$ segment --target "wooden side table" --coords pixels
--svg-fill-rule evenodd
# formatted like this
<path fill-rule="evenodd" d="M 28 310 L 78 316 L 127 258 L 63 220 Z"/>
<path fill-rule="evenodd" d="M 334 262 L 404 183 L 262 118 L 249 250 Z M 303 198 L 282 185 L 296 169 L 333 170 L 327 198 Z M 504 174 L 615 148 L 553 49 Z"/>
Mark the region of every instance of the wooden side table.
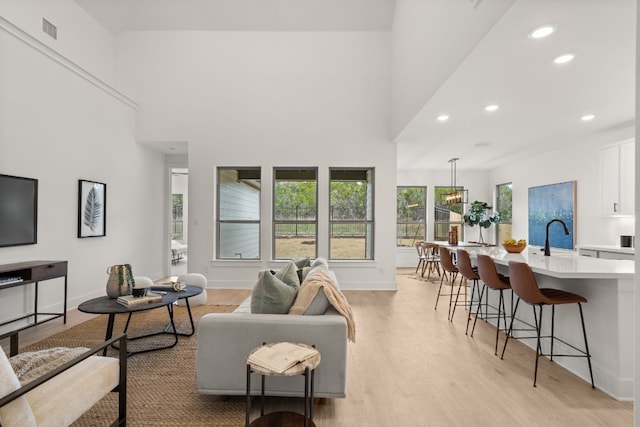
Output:
<path fill-rule="evenodd" d="M 289 427 L 300 426 L 301 422 L 306 427 L 315 427 L 313 420 L 313 408 L 314 376 L 315 370 L 320 363 L 321 357 L 320 353 L 304 361 L 298 363 L 285 371 L 281 373 L 250 363 L 248 359 L 253 353 L 263 346 L 255 347 L 249 354 L 246 363 L 247 368 L 246 407 L 246 427 L 267 427 L 275 425 L 283 427 Z M 302 375 L 305 377 L 304 394 L 304 415 L 292 412 L 284 411 L 276 412 L 265 415 L 264 410 L 265 380 L 265 376 L 295 376 Z M 251 404 L 251 373 L 256 372 L 261 375 L 261 408 L 260 417 L 250 423 L 249 419 Z M 309 348 L 316 348 L 305 344 L 296 343 L 296 345 L 303 346 Z M 278 343 L 263 344 L 263 345 L 272 346 Z"/>

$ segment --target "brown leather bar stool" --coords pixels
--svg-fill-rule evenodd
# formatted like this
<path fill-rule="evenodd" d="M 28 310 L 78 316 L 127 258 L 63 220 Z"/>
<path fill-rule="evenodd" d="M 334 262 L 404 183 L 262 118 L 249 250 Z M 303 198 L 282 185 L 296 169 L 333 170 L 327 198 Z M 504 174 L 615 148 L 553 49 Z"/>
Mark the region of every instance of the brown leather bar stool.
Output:
<path fill-rule="evenodd" d="M 511 287 L 518 297 L 514 310 L 508 334 L 503 347 L 502 356 L 503 358 L 513 327 L 513 322 L 521 299 L 532 306 L 537 334 L 536 355 L 533 387 L 536 385 L 539 356 L 549 356 L 552 361 L 554 356 L 571 357 L 586 357 L 589 369 L 592 388 L 595 388 L 586 332 L 582 307 L 581 303 L 586 303 L 587 299 L 579 295 L 561 290 L 548 288 L 539 288 L 534 275 L 528 264 L 509 260 L 509 274 Z M 554 336 L 554 328 L 555 306 L 562 304 L 578 304 L 583 332 L 585 350 L 580 349 Z M 551 326 L 551 335 L 546 337 L 541 336 L 543 305 L 551 305 L 552 309 Z M 558 340 L 582 354 L 553 354 L 553 340 Z M 541 338 L 551 338 L 550 354 L 543 354 L 541 344 Z M 536 310 L 535 306 L 539 306 L 539 315 Z"/>
<path fill-rule="evenodd" d="M 475 267 L 472 266 L 468 252 L 463 249 L 456 249 L 457 259 L 457 267 L 464 280 L 461 280 L 458 289 L 455 302 L 453 306 L 453 311 L 451 315 L 451 321 L 455 313 L 456 306 L 458 306 L 459 295 L 464 283 L 465 289 L 465 301 L 463 305 L 467 305 L 466 297 L 467 293 L 466 288 L 468 281 L 472 280 L 472 289 L 469 301 L 469 310 L 467 322 L 467 328 L 471 317 L 472 307 L 476 291 L 479 287 L 478 282 L 480 278 Z M 480 309 L 482 299 L 479 299 L 478 304 L 478 309 Z"/>
<path fill-rule="evenodd" d="M 486 289 L 488 293 L 488 289 L 499 291 L 499 295 L 495 345 L 494 354 L 497 355 L 500 326 L 501 315 L 504 321 L 505 334 L 508 332 L 507 327 L 506 312 L 505 308 L 503 291 L 511 289 L 509 277 L 503 275 L 498 272 L 495 264 L 492 258 L 488 255 L 478 254 L 476 258 L 478 271 L 478 274 L 483 282 L 483 286 L 480 292 L 480 300 L 481 302 Z M 472 328 L 471 335 L 472 338 L 474 332 L 480 307 L 479 305 Z M 513 307 L 513 292 L 511 292 L 511 307 Z M 469 325 L 468 321 L 467 330 Z"/>
<path fill-rule="evenodd" d="M 445 247 L 442 246 L 439 248 L 440 252 L 440 263 L 442 267 L 443 271 L 440 284 L 438 291 L 435 307 L 436 310 L 440 296 L 450 296 L 449 306 L 448 319 L 451 319 L 451 307 L 453 299 L 453 287 L 457 278 L 459 273 L 458 269 L 454 263 L 452 259 L 451 252 Z M 447 272 L 451 283 L 452 289 L 450 293 L 443 293 L 441 292 L 443 285 L 444 280 L 447 276 Z"/>

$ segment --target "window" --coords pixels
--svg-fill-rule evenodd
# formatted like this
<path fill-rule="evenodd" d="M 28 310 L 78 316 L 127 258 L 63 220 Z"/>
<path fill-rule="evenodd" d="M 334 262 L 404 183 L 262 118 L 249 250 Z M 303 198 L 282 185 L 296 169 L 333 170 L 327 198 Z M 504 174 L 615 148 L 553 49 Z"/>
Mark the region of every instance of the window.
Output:
<path fill-rule="evenodd" d="M 496 209 L 500 214 L 501 220 L 496 228 L 497 230 L 497 242 L 500 243 L 507 239 L 512 238 L 512 183 L 498 184 L 496 187 L 497 198 Z"/>
<path fill-rule="evenodd" d="M 329 250 L 331 259 L 349 259 L 368 260 L 373 259 L 373 228 L 374 223 L 373 200 L 373 181 L 374 169 L 330 169 L 330 231 Z"/>
<path fill-rule="evenodd" d="M 172 194 L 171 226 L 171 240 L 183 240 L 183 194 Z"/>
<path fill-rule="evenodd" d="M 273 210 L 273 259 L 291 259 L 295 257 L 308 257 L 315 258 L 317 254 L 317 168 L 304 169 L 296 168 L 274 168 Z"/>
<path fill-rule="evenodd" d="M 261 191 L 260 168 L 218 168 L 217 241 L 217 258 L 222 259 L 260 259 L 260 197 Z"/>
<path fill-rule="evenodd" d="M 426 187 L 397 187 L 397 246 L 400 247 L 414 246 L 416 242 L 426 240 Z"/>
<path fill-rule="evenodd" d="M 449 186 L 447 187 L 435 187 L 434 196 L 434 204 L 435 208 L 434 217 L 434 240 L 439 241 L 448 241 L 449 237 L 449 232 L 456 226 L 458 233 L 458 240 L 464 240 L 463 213 L 463 203 L 446 203 L 447 195 L 453 191 L 455 193 L 464 193 L 463 187 L 457 187 L 453 188 Z"/>

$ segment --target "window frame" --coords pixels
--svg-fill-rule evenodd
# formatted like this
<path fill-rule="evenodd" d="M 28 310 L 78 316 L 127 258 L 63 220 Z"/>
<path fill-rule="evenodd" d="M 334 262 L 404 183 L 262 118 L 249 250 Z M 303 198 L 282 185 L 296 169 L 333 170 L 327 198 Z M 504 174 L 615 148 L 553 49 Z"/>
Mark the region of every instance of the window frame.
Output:
<path fill-rule="evenodd" d="M 329 196 L 328 237 L 329 260 L 350 261 L 371 261 L 375 259 L 375 167 L 329 167 L 329 180 L 328 184 Z M 368 175 L 367 183 L 370 188 L 367 193 L 369 196 L 366 201 L 366 220 L 333 220 L 333 208 L 332 204 L 331 187 L 333 182 L 332 175 L 336 171 L 343 171 L 347 173 L 361 171 Z M 332 256 L 333 226 L 339 224 L 361 224 L 364 222 L 365 226 L 365 258 L 340 258 Z M 369 253 L 367 257 L 367 250 Z"/>
<path fill-rule="evenodd" d="M 427 204 L 428 186 L 396 186 L 396 248 L 407 247 L 414 247 L 416 242 L 426 240 L 427 236 Z M 421 222 L 401 222 L 400 220 L 399 207 L 400 209 L 399 192 L 402 189 L 419 189 L 423 191 L 422 207 L 420 211 L 422 218 Z M 409 225 L 413 225 L 417 224 L 422 226 L 422 234 L 418 237 L 419 226 L 413 238 L 413 244 L 409 246 L 400 245 L 401 239 L 399 235 L 399 230 L 404 226 L 406 229 Z M 403 240 L 409 240 L 408 236 Z M 411 208 L 407 205 L 407 209 Z"/>
<path fill-rule="evenodd" d="M 464 241 L 464 222 L 463 218 L 464 212 L 464 202 L 449 204 L 442 203 L 442 193 L 445 188 L 447 192 L 451 192 L 451 191 L 464 193 L 465 191 L 464 187 L 460 186 L 453 187 L 449 186 L 434 186 L 434 208 L 433 212 L 434 216 L 434 227 L 433 229 L 435 241 L 448 241 L 448 231 L 451 231 L 453 226 L 457 226 L 458 230 L 458 241 Z M 454 222 L 450 220 L 451 212 L 458 213 L 453 211 L 450 207 L 459 205 L 460 213 L 459 211 L 460 218 L 460 222 Z M 438 209 L 442 210 L 442 207 L 448 207 L 449 217 L 448 221 L 439 220 L 440 215 L 438 213 Z M 443 227 L 444 224 L 449 224 L 446 237 L 439 234 L 438 226 Z"/>
<path fill-rule="evenodd" d="M 297 167 L 290 166 L 286 167 L 273 167 L 272 192 L 272 225 L 271 242 L 272 260 L 281 260 L 290 259 L 290 256 L 286 256 L 278 257 L 276 244 L 277 240 L 276 234 L 279 225 L 313 225 L 315 229 L 314 242 L 314 255 L 310 258 L 317 258 L 318 254 L 318 209 L 319 183 L 318 179 L 319 175 L 318 167 Z M 313 171 L 315 178 L 315 220 L 277 220 L 276 209 L 276 185 L 278 181 L 277 177 L 278 171 Z"/>
<path fill-rule="evenodd" d="M 496 228 L 495 233 L 496 243 L 501 244 L 506 238 L 513 238 L 512 233 L 512 216 L 513 212 L 512 209 L 513 189 L 512 182 L 507 182 L 496 185 L 496 196 L 495 211 L 499 212 L 501 218 Z M 504 210 L 500 202 L 501 187 L 505 186 L 508 186 L 511 190 L 511 202 L 508 216 L 504 214 Z"/>
<path fill-rule="evenodd" d="M 216 243 L 216 260 L 244 260 L 253 261 L 262 259 L 261 243 L 262 217 L 261 201 L 262 195 L 262 169 L 260 166 L 250 167 L 242 167 L 220 166 L 216 168 Z M 253 171 L 257 173 L 260 184 L 258 198 L 258 219 L 221 219 L 221 174 L 225 171 Z M 224 224 L 238 224 L 242 225 L 251 224 L 257 224 L 258 228 L 257 239 L 258 256 L 256 257 L 244 258 L 241 253 L 239 258 L 235 257 L 223 257 L 221 245 L 222 228 Z"/>

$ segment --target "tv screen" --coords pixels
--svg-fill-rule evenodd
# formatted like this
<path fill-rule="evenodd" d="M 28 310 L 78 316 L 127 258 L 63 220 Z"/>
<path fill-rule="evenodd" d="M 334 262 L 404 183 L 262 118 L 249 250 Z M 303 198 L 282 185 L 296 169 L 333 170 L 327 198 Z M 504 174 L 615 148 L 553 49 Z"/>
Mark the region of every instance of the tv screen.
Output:
<path fill-rule="evenodd" d="M 38 180 L 0 174 L 0 247 L 37 244 L 37 210 L 38 188 Z"/>

